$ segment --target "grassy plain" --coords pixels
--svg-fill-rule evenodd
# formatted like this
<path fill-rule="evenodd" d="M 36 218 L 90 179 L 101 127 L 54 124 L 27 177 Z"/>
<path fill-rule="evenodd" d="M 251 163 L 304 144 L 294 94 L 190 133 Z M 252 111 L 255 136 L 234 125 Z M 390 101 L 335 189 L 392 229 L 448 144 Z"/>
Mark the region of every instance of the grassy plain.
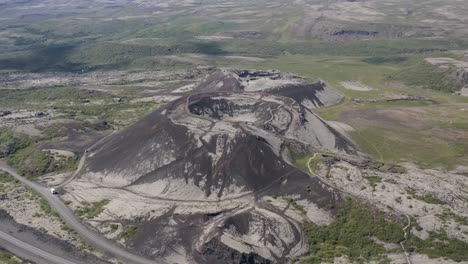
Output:
<path fill-rule="evenodd" d="M 362 150 L 385 162 L 396 163 L 407 161 L 414 162 L 425 167 L 450 167 L 468 162 L 468 146 L 462 141 L 466 136 L 466 128 L 468 124 L 468 117 L 464 114 L 468 106 L 468 98 L 452 95 L 447 92 L 453 90 L 453 86 L 446 87 L 442 85 L 446 82 L 442 74 L 432 74 L 431 66 L 422 64 L 424 56 L 417 54 L 410 54 L 386 57 L 332 56 L 315 56 L 286 54 L 261 63 L 245 66 L 263 69 L 277 69 L 296 73 L 312 80 L 321 79 L 339 90 L 345 97 L 341 104 L 314 110 L 322 117 L 327 120 L 338 120 L 352 125 L 355 130 L 349 134 Z M 358 114 L 350 115 L 345 113 L 354 112 L 371 111 L 376 108 L 380 112 L 399 110 L 404 112 L 407 108 L 419 112 L 416 116 L 409 116 L 391 124 L 383 125 L 379 123 L 383 120 L 375 120 L 373 116 L 363 117 Z M 350 81 L 370 87 L 372 91 L 358 91 L 346 89 L 342 83 Z M 426 121 L 426 126 L 415 129 L 407 127 L 416 119 L 420 119 Z M 407 95 L 422 99 L 416 100 L 386 100 L 396 98 L 402 95 Z M 440 132 L 430 135 L 424 131 L 432 126 Z M 412 73 L 404 73 L 409 69 L 418 72 L 412 80 L 407 77 Z M 441 53 L 436 56 L 444 56 L 449 54 Z M 445 136 L 450 134 L 456 137 Z M 425 78 L 431 75 L 431 79 Z"/>

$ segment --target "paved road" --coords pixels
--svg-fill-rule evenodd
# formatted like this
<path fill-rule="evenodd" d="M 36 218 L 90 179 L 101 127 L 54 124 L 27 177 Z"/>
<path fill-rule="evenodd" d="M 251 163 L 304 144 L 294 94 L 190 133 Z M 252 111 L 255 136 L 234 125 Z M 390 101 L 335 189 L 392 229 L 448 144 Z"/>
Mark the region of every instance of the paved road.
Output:
<path fill-rule="evenodd" d="M 73 212 L 60 200 L 58 196 L 52 194 L 49 189 L 35 182 L 30 181 L 16 173 L 11 167 L 0 161 L 0 169 L 8 173 L 25 185 L 39 193 L 61 217 L 64 222 L 71 228 L 76 231 L 79 236 L 88 243 L 97 249 L 116 257 L 116 258 L 129 264 L 151 264 L 162 263 L 147 259 L 129 252 L 113 243 L 112 241 L 108 240 L 96 232 L 92 231 L 82 224 L 80 220 L 76 218 Z"/>
<path fill-rule="evenodd" d="M 57 256 L 30 245 L 7 234 L 0 231 L 0 245 L 6 249 L 10 252 L 16 255 L 41 264 L 77 264 L 77 262 L 70 261 Z"/>

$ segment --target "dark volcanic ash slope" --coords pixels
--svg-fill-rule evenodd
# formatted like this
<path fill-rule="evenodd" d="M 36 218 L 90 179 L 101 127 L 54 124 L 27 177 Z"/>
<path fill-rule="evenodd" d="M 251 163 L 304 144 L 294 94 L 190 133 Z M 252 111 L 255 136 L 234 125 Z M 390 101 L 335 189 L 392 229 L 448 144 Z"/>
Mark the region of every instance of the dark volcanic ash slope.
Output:
<path fill-rule="evenodd" d="M 328 89 L 321 83 L 311 85 L 303 85 L 305 95 L 300 95 L 299 90 L 300 84 L 282 86 L 261 92 L 200 92 L 177 100 L 156 111 L 126 130 L 112 137 L 88 156 L 87 166 L 91 179 L 107 186 L 118 187 L 126 187 L 133 185 L 157 183 L 158 189 L 151 189 L 150 194 L 179 197 L 177 191 L 184 188 L 164 181 L 176 178 L 192 185 L 194 191 L 200 199 L 210 198 L 217 199 L 224 196 L 249 191 L 257 191 L 269 184 L 278 176 L 282 175 L 285 161 L 281 157 L 289 142 L 294 142 L 312 147 L 336 151 L 354 152 L 352 144 L 296 100 L 306 100 L 310 98 L 319 105 L 326 105 L 315 93 Z"/>
<path fill-rule="evenodd" d="M 203 263 L 217 258 L 223 263 L 237 262 L 247 258 L 284 262 L 289 258 L 306 253 L 307 249 L 299 223 L 304 216 L 312 219 L 321 214 L 328 215 L 329 209 L 339 206 L 340 198 L 330 188 L 292 166 L 289 159 L 289 146 L 294 145 L 309 149 L 319 149 L 355 153 L 352 143 L 311 112 L 310 108 L 329 104 L 340 100 L 339 95 L 323 83 L 308 85 L 300 78 L 272 72 L 224 71 L 209 78 L 198 87 L 193 94 L 169 103 L 119 134 L 114 135 L 93 150 L 88 156 L 86 170 L 77 181 L 93 183 L 102 188 L 121 188 L 158 202 L 170 202 L 180 210 L 186 204 L 195 201 L 199 204 L 217 202 L 216 209 L 186 213 L 186 218 L 182 217 L 184 211 L 177 213 L 177 223 L 174 211 L 170 211 L 154 219 L 147 219 L 152 227 L 145 225 L 130 246 L 148 255 L 171 257 L 175 248 L 183 248 L 186 259 Z M 266 197 L 296 197 L 312 212 L 317 209 L 317 215 L 301 216 L 290 212 L 288 203 L 283 198 L 273 202 L 265 202 Z M 221 203 L 239 203 L 234 207 L 223 207 Z M 172 224 L 158 225 L 168 221 Z M 304 102 L 311 102 L 307 108 Z"/>

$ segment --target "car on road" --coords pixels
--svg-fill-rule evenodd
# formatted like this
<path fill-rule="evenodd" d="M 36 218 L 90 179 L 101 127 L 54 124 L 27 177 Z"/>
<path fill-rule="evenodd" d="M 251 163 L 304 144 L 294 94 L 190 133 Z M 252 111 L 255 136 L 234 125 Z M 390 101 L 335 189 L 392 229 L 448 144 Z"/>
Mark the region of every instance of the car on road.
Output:
<path fill-rule="evenodd" d="M 50 190 L 52 194 L 59 194 L 57 190 L 55 188 L 51 188 Z"/>

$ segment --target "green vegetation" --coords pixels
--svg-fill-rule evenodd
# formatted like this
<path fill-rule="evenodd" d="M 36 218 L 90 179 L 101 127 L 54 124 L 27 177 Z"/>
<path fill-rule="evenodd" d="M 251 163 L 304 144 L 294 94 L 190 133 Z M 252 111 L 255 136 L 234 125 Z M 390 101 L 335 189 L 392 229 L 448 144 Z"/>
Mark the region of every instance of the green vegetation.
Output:
<path fill-rule="evenodd" d="M 39 138 L 33 138 L 23 134 L 13 132 L 10 128 L 2 127 L 0 130 L 0 158 L 4 157 L 9 165 L 15 168 L 22 176 L 33 177 L 38 176 L 46 173 L 58 171 L 72 170 L 76 167 L 77 159 L 76 157 L 67 157 L 56 159 L 42 151 L 38 150 L 35 146 L 41 139 Z"/>
<path fill-rule="evenodd" d="M 302 205 L 300 205 L 295 201 L 291 198 L 284 198 L 284 199 L 288 204 L 301 213 L 305 215 L 307 213 L 305 209 Z"/>
<path fill-rule="evenodd" d="M 311 256 L 304 259 L 298 263 L 309 264 L 327 262 L 333 262 L 334 257 L 339 257 L 345 255 L 349 257 L 352 261 L 365 262 L 372 260 L 382 261 L 386 259 L 383 255 L 386 251 L 383 245 L 374 242 L 373 237 L 388 243 L 398 243 L 403 237 L 402 227 L 399 225 L 386 220 L 382 213 L 374 212 L 348 199 L 345 206 L 339 213 L 335 222 L 327 226 L 319 226 L 312 223 L 307 223 L 305 227 L 306 232 L 310 245 Z"/>
<path fill-rule="evenodd" d="M 422 98 L 419 99 L 405 100 L 381 100 L 373 102 L 369 102 L 369 107 L 411 107 L 422 106 L 433 105 L 438 103 L 432 100 L 429 100 Z"/>
<path fill-rule="evenodd" d="M 343 112 L 347 104 L 342 104 L 340 105 L 334 106 L 321 108 L 315 109 L 315 112 L 323 119 L 327 121 L 331 121 L 336 120 L 341 113 L 342 112 Z"/>
<path fill-rule="evenodd" d="M 400 66 L 390 65 L 385 64 L 379 65 L 371 65 L 362 61 L 362 57 L 350 56 L 332 56 L 316 55 L 314 56 L 294 54 L 284 54 L 262 63 L 255 64 L 254 68 L 273 69 L 277 69 L 283 71 L 295 73 L 308 78 L 315 79 L 319 78 L 325 81 L 334 87 L 341 88 L 341 82 L 346 81 L 358 81 L 374 88 L 380 88 L 385 77 L 385 74 L 397 72 Z M 358 97 L 366 97 L 377 94 L 378 90 L 369 92 L 355 91 L 344 89 L 339 89 L 343 94 L 351 98 Z"/>
<path fill-rule="evenodd" d="M 67 232 L 72 235 L 76 235 L 77 233 L 74 229 L 70 228 L 66 223 L 62 223 L 61 225 L 61 229 Z"/>
<path fill-rule="evenodd" d="M 357 40 L 325 41 L 308 39 L 308 40 L 280 41 L 262 38 L 258 39 L 240 38 L 216 41 L 195 39 L 201 34 L 210 34 L 236 29 L 240 26 L 232 22 L 210 21 L 197 21 L 193 19 L 177 19 L 173 22 L 147 28 L 135 28 L 130 39 L 140 41 L 117 41 L 97 40 L 87 42 L 42 46 L 20 51 L 0 54 L 0 70 L 45 71 L 80 71 L 116 69 L 155 68 L 165 67 L 153 58 L 157 56 L 174 55 L 189 53 L 196 53 L 215 56 L 226 55 L 236 55 L 272 58 L 284 55 L 319 56 L 350 56 L 360 57 L 362 64 L 371 64 L 378 68 L 383 65 L 400 65 L 406 63 L 408 55 L 421 54 L 429 52 L 441 52 L 456 49 L 460 50 L 468 47 L 465 41 L 457 39 L 409 39 L 405 38 L 393 39 L 372 39 L 365 41 Z"/>
<path fill-rule="evenodd" d="M 7 162 L 13 167 L 17 169 L 20 174 L 29 177 L 38 176 L 46 173 L 52 171 L 51 167 L 53 162 L 53 158 L 38 150 L 33 147 L 28 147 L 19 151 L 14 155 L 7 157 Z"/>
<path fill-rule="evenodd" d="M 128 122 L 128 120 L 136 120 L 155 108 L 154 103 L 149 102 L 131 103 L 129 102 L 138 91 L 131 91 L 131 88 L 126 89 L 120 97 L 125 102 L 117 103 L 111 99 L 116 96 L 108 93 L 94 91 L 72 87 L 52 87 L 52 88 L 17 90 L 0 90 L 0 106 L 7 109 L 23 109 L 28 108 L 45 110 L 52 105 L 60 112 L 66 114 L 69 118 L 81 121 L 91 118 L 98 118 L 106 121 L 110 124 L 115 124 L 120 125 L 124 122 Z M 62 135 L 55 132 L 51 134 L 45 133 L 49 139 Z M 100 103 L 82 103 L 88 100 L 92 102 L 94 101 Z M 45 132 L 51 132 L 46 127 Z M 3 144 L 0 138 L 0 146 Z"/>
<path fill-rule="evenodd" d="M 457 140 L 450 142 L 434 136 L 422 136 L 416 131 L 409 131 L 388 129 L 373 127 L 361 129 L 349 133 L 353 139 L 363 151 L 370 154 L 381 161 L 395 164 L 404 161 L 412 161 L 423 167 L 438 167 L 436 166 L 449 167 L 458 164 L 462 164 L 465 160 L 465 156 L 468 151 L 468 143 L 461 142 Z"/>
<path fill-rule="evenodd" d="M 237 39 L 220 42 L 225 52 L 247 55 L 259 56 L 263 57 L 276 56 L 283 54 L 324 55 L 325 54 L 331 56 L 363 56 L 367 57 L 384 56 L 388 57 L 393 56 L 403 56 L 407 54 L 419 54 L 426 53 L 430 50 L 434 51 L 446 51 L 458 47 L 467 47 L 467 43 L 461 40 L 449 39 L 430 40 L 426 39 L 379 39 L 369 40 L 364 42 L 360 40 L 332 41 L 334 42 L 314 40 L 287 42 L 282 42 L 263 40 L 247 40 Z"/>
<path fill-rule="evenodd" d="M 47 201 L 43 198 L 39 198 L 40 203 L 40 207 L 43 212 L 48 215 L 54 216 L 55 217 L 59 217 L 59 214 L 51 208 L 51 207 Z M 37 193 L 36 196 L 38 196 Z"/>
<path fill-rule="evenodd" d="M 44 71 L 53 71 L 74 72 L 79 71 L 121 69 L 138 68 L 142 66 L 152 66 L 147 64 L 143 65 L 141 63 L 152 57 L 157 56 L 190 53 L 198 53 L 210 55 L 221 55 L 226 53 L 218 42 L 201 41 L 186 39 L 184 42 L 176 39 L 169 39 L 163 43 L 154 41 L 149 45 L 133 44 L 114 42 L 99 42 L 80 45 L 63 45 L 0 55 L 0 70 Z"/>
<path fill-rule="evenodd" d="M 430 194 L 425 194 L 421 196 L 416 194 L 416 191 L 413 189 L 409 188 L 408 190 L 407 188 L 407 192 L 412 198 L 420 200 L 430 204 L 443 204 L 444 202 Z"/>
<path fill-rule="evenodd" d="M 94 247 L 82 241 L 81 240 L 80 248 L 81 250 L 90 252 L 94 251 Z"/>
<path fill-rule="evenodd" d="M 125 228 L 122 233 L 119 234 L 119 238 L 122 239 L 132 239 L 137 233 L 138 228 L 136 226 L 130 225 Z"/>
<path fill-rule="evenodd" d="M 325 161 L 325 160 L 322 155 L 318 154 L 310 154 L 308 155 L 298 155 L 293 157 L 294 161 L 294 164 L 300 169 L 308 174 L 310 173 L 308 166 L 309 160 L 310 160 L 310 166 L 313 172 L 317 169 L 318 169 L 319 165 Z M 309 159 L 313 158 L 312 160 Z"/>
<path fill-rule="evenodd" d="M 57 123 L 59 124 L 53 124 L 49 126 L 45 127 L 41 129 L 41 133 L 47 136 L 48 139 L 52 139 L 61 138 L 65 137 L 67 134 L 67 129 L 63 124 Z"/>
<path fill-rule="evenodd" d="M 420 63 L 418 64 L 409 66 L 396 73 L 392 74 L 388 76 L 388 80 L 397 81 L 402 81 L 409 85 L 416 86 L 423 86 L 421 87 L 447 92 L 452 92 L 460 90 L 464 85 L 458 85 L 448 79 L 448 72 L 443 72 L 437 71 L 435 67 L 429 64 L 425 63 Z"/>
<path fill-rule="evenodd" d="M 382 182 L 382 179 L 380 177 L 376 176 L 368 176 L 367 178 L 366 176 L 366 181 L 367 179 L 369 183 L 375 192 L 375 186 L 376 188 L 377 184 Z"/>
<path fill-rule="evenodd" d="M 408 61 L 409 58 L 405 56 L 385 56 L 387 57 L 379 56 L 374 56 L 372 57 L 368 57 L 363 59 L 364 62 L 371 64 L 378 64 L 376 65 L 385 64 L 400 64 Z"/>
<path fill-rule="evenodd" d="M 443 204 L 444 202 L 439 199 L 435 197 L 430 194 L 426 194 L 422 196 L 415 196 L 414 198 L 418 199 L 419 200 L 423 201 L 430 204 Z"/>
<path fill-rule="evenodd" d="M 51 87 L 53 88 L 16 90 L 0 90 L 0 104 L 2 107 L 9 108 L 40 107 L 45 108 L 50 105 L 78 104 L 82 104 L 81 101 L 85 99 L 92 100 L 106 100 L 111 101 L 113 96 L 100 92 L 99 92 L 76 88 L 77 87 Z"/>
<path fill-rule="evenodd" d="M 448 238 L 446 231 L 442 229 L 438 232 L 429 232 L 430 236 L 424 240 L 418 238 L 414 236 L 411 236 L 406 245 L 409 251 L 415 251 L 419 253 L 425 254 L 432 258 L 448 258 L 454 261 L 460 262 L 468 260 L 468 251 L 466 250 L 468 247 L 468 243 L 458 239 L 452 239 Z"/>
<path fill-rule="evenodd" d="M 75 214 L 79 217 L 83 219 L 92 219 L 99 215 L 100 213 L 104 211 L 104 207 L 111 201 L 106 199 L 98 202 L 92 203 L 90 203 L 84 202 L 82 206 L 80 206 L 75 210 Z"/>
<path fill-rule="evenodd" d="M 118 228 L 118 225 L 113 223 L 109 225 L 110 231 L 111 233 L 115 232 Z"/>
<path fill-rule="evenodd" d="M 437 215 L 439 218 L 445 221 L 452 220 L 462 225 L 468 226 L 468 218 L 466 217 L 460 216 L 454 213 L 449 210 L 447 210 Z"/>
<path fill-rule="evenodd" d="M 105 121 L 110 124 L 115 124 L 120 125 L 123 123 L 130 123 L 137 120 L 154 109 L 155 105 L 152 103 L 120 103 L 118 104 L 87 105 L 65 106 L 61 107 L 60 110 L 74 119 L 81 120 L 89 118 L 98 118 Z"/>
<path fill-rule="evenodd" d="M 0 263 L 3 264 L 20 264 L 25 263 L 22 261 L 18 258 L 8 253 L 4 252 L 0 252 Z"/>
<path fill-rule="evenodd" d="M 31 177 L 42 175 L 47 173 L 59 171 L 70 170 L 76 167 L 77 159 L 76 157 L 65 157 L 57 160 L 52 157 L 44 152 L 37 149 L 33 146 L 29 146 L 6 158 L 8 164 L 17 169 L 18 172 L 24 176 Z"/>
<path fill-rule="evenodd" d="M 18 133 L 14 133 L 14 131 L 7 127 L 0 127 L 0 158 L 2 158 L 8 155 L 13 154 L 19 150 L 25 148 L 30 145 L 32 144 L 33 140 L 29 137 L 26 135 Z"/>
<path fill-rule="evenodd" d="M 448 124 L 443 124 L 444 127 L 454 128 L 456 129 L 467 130 L 468 132 L 468 122 L 451 122 Z"/>
<path fill-rule="evenodd" d="M 312 171 L 313 172 L 319 169 L 320 165 L 321 164 L 322 164 L 328 160 L 334 158 L 330 156 L 325 156 L 319 153 L 313 153 L 309 154 L 293 155 L 294 163 L 295 166 L 304 172 L 308 174 L 310 174 L 309 168 L 308 164 L 310 159 L 310 167 Z"/>
<path fill-rule="evenodd" d="M 173 38 L 182 40 L 183 39 L 189 39 L 192 37 L 197 35 L 212 34 L 225 31 L 234 30 L 239 28 L 239 24 L 234 22 L 214 21 L 204 21 L 204 18 L 200 17 L 195 17 L 187 18 L 186 16 L 180 17 L 175 16 L 171 23 L 165 23 L 159 26 L 155 26 L 147 28 L 139 29 L 137 33 L 135 33 L 135 37 L 143 38 L 149 36 L 160 38 L 164 38 L 168 39 Z"/>
<path fill-rule="evenodd" d="M 0 192 L 4 193 L 8 190 L 14 187 L 18 187 L 19 186 L 19 182 L 14 178 L 7 173 L 0 171 Z"/>
<path fill-rule="evenodd" d="M 386 172 L 398 173 L 401 174 L 406 172 L 406 168 L 402 166 L 393 164 L 384 163 L 383 165 L 378 168 L 379 171 Z"/>

